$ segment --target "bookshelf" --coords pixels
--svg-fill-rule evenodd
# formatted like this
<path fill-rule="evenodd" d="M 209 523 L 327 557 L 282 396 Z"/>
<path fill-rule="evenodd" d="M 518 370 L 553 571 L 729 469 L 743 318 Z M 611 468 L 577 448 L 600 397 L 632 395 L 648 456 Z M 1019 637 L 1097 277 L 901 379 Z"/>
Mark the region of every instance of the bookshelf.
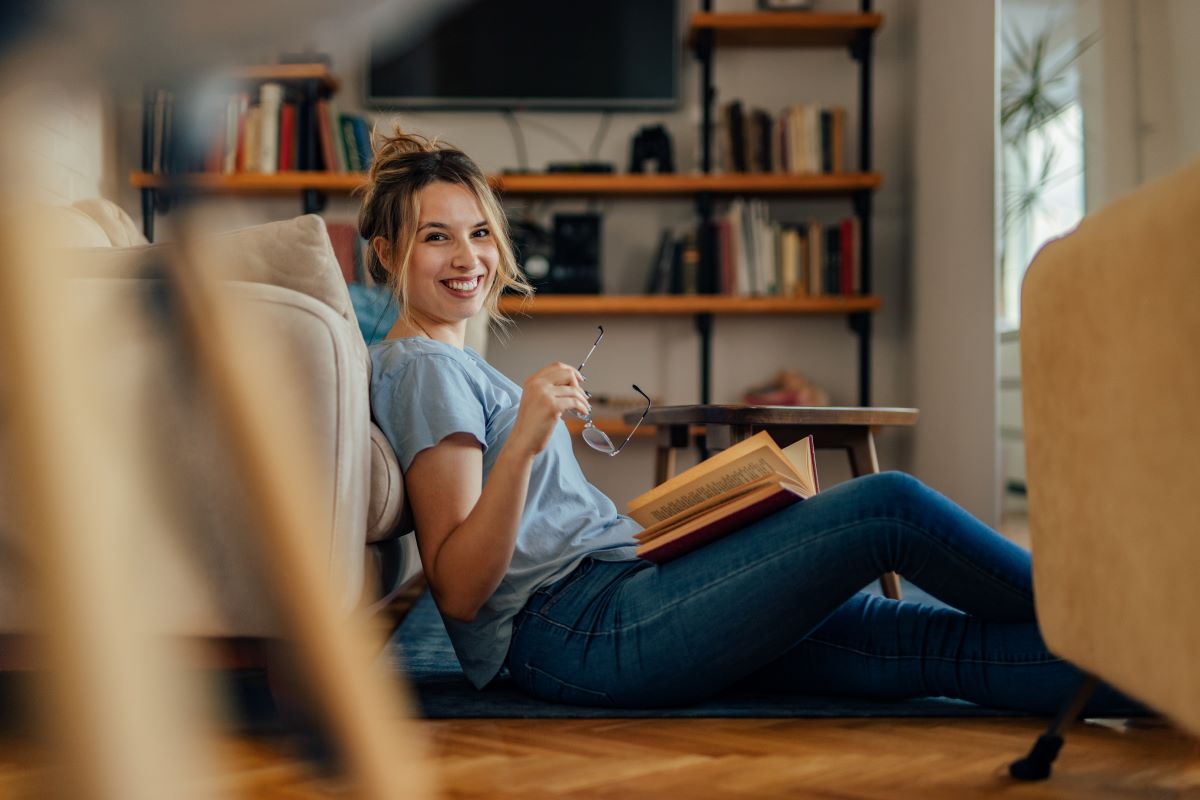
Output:
<path fill-rule="evenodd" d="M 876 301 L 872 307 L 845 307 L 849 327 L 857 338 L 858 364 L 858 405 L 871 405 L 871 314 L 879 308 L 878 299 L 871 295 L 872 250 L 871 243 L 873 192 L 880 187 L 883 178 L 872 170 L 872 79 L 873 35 L 883 22 L 882 15 L 872 11 L 872 0 L 861 0 L 859 13 L 807 12 L 714 13 L 712 0 L 702 0 L 702 9 L 689 19 L 688 41 L 701 67 L 702 124 L 701 129 L 701 170 L 707 176 L 713 172 L 714 106 L 717 90 L 714 77 L 714 63 L 719 48 L 846 48 L 858 67 L 858 116 L 859 132 L 858 175 L 872 178 L 856 185 L 844 184 L 846 191 L 829 193 L 850 198 L 860 231 L 861 298 Z M 699 191 L 696 198 L 702 233 L 700 245 L 701 272 L 711 274 L 716 260 L 717 241 L 712 229 L 714 191 Z M 701 403 L 711 403 L 711 357 L 712 313 L 702 312 L 697 315 L 697 329 L 701 338 Z M 770 190 L 747 188 L 745 194 L 770 195 Z M 813 176 L 840 182 L 847 174 Z M 792 177 L 724 175 L 728 178 L 753 177 Z"/>
<path fill-rule="evenodd" d="M 690 17 L 687 39 L 701 68 L 701 166 L 698 174 L 556 174 L 510 173 L 490 176 L 491 184 L 507 197 L 693 197 L 700 224 L 701 272 L 716 268 L 716 238 L 712 231 L 714 200 L 722 196 L 836 198 L 851 201 L 860 231 L 861 294 L 856 296 L 754 297 L 711 295 L 635 295 L 613 296 L 542 295 L 531 301 L 503 297 L 502 310 L 519 318 L 589 315 L 693 316 L 700 341 L 700 402 L 711 403 L 711 345 L 714 317 L 740 315 L 842 315 L 857 338 L 858 404 L 870 405 L 871 316 L 882 307 L 882 299 L 871 294 L 871 226 L 873 193 L 881 187 L 884 177 L 871 169 L 872 42 L 884 18 L 871 10 L 872 0 L 862 0 L 859 13 L 791 12 L 720 13 L 712 11 L 712 0 L 703 0 L 701 10 Z M 859 68 L 858 117 L 859 132 L 858 171 L 827 174 L 715 173 L 713 167 L 715 86 L 712 68 L 719 48 L 846 48 Z M 366 180 L 362 172 L 295 171 L 272 174 L 211 174 L 161 175 L 152 173 L 145 168 L 131 173 L 129 180 L 142 193 L 144 225 L 151 240 L 155 207 L 166 197 L 190 193 L 261 196 L 300 194 L 305 212 L 320 210 L 327 194 L 350 194 Z M 248 67 L 230 71 L 228 79 L 249 84 L 274 81 L 299 87 L 310 100 L 333 93 L 339 84 L 324 65 L 290 65 Z"/>

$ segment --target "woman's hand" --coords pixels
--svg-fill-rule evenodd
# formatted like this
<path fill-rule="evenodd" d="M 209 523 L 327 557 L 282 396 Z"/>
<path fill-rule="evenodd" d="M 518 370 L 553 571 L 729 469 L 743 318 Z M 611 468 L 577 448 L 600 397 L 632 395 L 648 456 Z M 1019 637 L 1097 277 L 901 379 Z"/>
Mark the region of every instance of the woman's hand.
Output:
<path fill-rule="evenodd" d="M 545 449 L 556 424 L 565 410 L 574 410 L 584 415 L 590 414 L 590 407 L 585 393 L 581 386 L 582 376 L 573 366 L 557 361 L 537 371 L 525 381 L 516 421 L 507 442 L 533 456 Z"/>

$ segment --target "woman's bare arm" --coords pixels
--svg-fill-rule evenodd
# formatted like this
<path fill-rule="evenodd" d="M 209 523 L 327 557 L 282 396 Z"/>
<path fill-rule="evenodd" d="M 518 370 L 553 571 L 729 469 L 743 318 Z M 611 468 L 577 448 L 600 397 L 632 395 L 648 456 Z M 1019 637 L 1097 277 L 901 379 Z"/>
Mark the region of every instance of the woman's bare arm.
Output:
<path fill-rule="evenodd" d="M 424 573 L 441 611 L 451 618 L 470 621 L 494 592 L 506 572 L 513 553 L 534 459 L 546 446 L 560 416 L 567 408 L 588 412 L 587 400 L 579 384 L 580 376 L 574 368 L 560 362 L 541 369 L 526 381 L 516 421 L 484 486 L 482 479 L 483 453 L 478 443 L 468 434 L 453 434 L 415 456 L 405 475 L 406 490 L 413 510 Z"/>

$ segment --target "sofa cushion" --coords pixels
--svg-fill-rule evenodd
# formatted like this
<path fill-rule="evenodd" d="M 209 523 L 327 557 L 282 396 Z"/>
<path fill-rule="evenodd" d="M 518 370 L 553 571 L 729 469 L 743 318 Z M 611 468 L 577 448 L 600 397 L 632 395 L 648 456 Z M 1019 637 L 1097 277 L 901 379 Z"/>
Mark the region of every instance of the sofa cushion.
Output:
<path fill-rule="evenodd" d="M 110 245 L 114 247 L 128 247 L 147 244 L 148 241 L 128 214 L 113 202 L 100 198 L 89 198 L 75 202 L 72 207 L 90 217 L 104 232 Z"/>

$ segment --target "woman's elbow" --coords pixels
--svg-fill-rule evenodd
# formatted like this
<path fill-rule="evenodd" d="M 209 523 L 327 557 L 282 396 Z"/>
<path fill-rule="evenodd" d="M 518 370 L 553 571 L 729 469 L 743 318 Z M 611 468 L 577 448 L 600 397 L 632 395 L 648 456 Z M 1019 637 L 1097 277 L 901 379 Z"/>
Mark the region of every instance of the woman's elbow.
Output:
<path fill-rule="evenodd" d="M 439 610 L 443 616 L 460 623 L 470 623 L 475 620 L 481 608 L 482 604 L 465 597 L 456 597 L 451 594 L 439 592 L 435 590 L 433 594 Z"/>

